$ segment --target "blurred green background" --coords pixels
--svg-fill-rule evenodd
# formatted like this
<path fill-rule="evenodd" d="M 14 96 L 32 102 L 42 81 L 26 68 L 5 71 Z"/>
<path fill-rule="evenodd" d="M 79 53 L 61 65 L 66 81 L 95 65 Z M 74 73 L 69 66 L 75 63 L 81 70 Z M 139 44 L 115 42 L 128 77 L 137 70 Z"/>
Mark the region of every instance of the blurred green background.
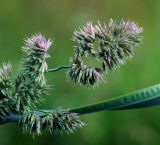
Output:
<path fill-rule="evenodd" d="M 139 24 L 144 27 L 144 44 L 137 48 L 133 61 L 128 61 L 126 65 L 121 67 L 120 71 L 110 72 L 106 77 L 107 81 L 95 89 L 87 88 L 73 84 L 66 80 L 65 70 L 49 74 L 47 74 L 48 82 L 54 87 L 49 96 L 45 96 L 46 102 L 38 107 L 43 108 L 55 108 L 61 106 L 65 108 L 70 108 L 93 103 L 103 100 L 107 98 L 114 97 L 154 84 L 159 83 L 160 79 L 158 70 L 160 66 L 160 1 L 158 0 L 73 0 L 0 0 L 0 64 L 10 61 L 13 65 L 13 75 L 15 76 L 18 71 L 20 65 L 19 62 L 21 58 L 21 46 L 23 46 L 23 38 L 36 33 L 41 33 L 48 37 L 52 38 L 53 42 L 53 46 L 49 51 L 51 57 L 48 61 L 49 67 L 52 68 L 62 64 L 68 64 L 69 57 L 73 56 L 73 47 L 74 43 L 71 40 L 72 35 L 74 30 L 84 25 L 87 21 L 92 20 L 94 25 L 98 20 L 103 21 L 107 21 L 111 18 L 118 20 L 122 19 L 129 19 L 135 21 Z M 79 130 L 75 134 L 67 135 L 50 135 L 48 131 L 43 132 L 43 135 L 33 139 L 31 135 L 22 133 L 22 129 L 17 127 L 13 124 L 0 125 L 0 145 L 45 145 L 128 145 L 160 145 L 160 107 L 154 107 L 145 109 L 124 111 L 107 111 L 83 116 L 82 118 L 87 124 L 87 126 Z"/>

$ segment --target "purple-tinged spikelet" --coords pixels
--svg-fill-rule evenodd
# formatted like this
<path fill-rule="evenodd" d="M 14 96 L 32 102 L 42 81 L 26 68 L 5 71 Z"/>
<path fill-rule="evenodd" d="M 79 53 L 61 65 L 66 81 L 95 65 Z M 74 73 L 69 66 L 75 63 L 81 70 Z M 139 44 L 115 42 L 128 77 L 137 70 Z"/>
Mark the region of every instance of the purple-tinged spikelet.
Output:
<path fill-rule="evenodd" d="M 52 43 L 53 42 L 49 39 L 47 40 L 43 35 L 39 34 L 40 35 L 34 35 L 30 38 L 27 38 L 25 41 L 25 45 L 27 46 L 23 47 L 24 55 L 24 57 L 22 63 L 22 69 L 23 73 L 27 73 L 27 75 L 29 75 L 38 82 L 42 82 L 40 83 L 45 84 L 45 81 L 44 74 L 48 67 L 46 62 L 46 58 L 50 57 L 49 56 L 47 53 L 47 52 L 50 47 Z"/>
<path fill-rule="evenodd" d="M 34 104 L 39 102 L 43 100 L 42 97 L 48 90 L 48 86 L 46 83 L 46 81 L 44 73 L 47 71 L 48 67 L 46 62 L 46 58 L 50 57 L 49 56 L 47 53 L 47 52 L 50 47 L 52 43 L 50 39 L 47 40 L 43 35 L 39 34 L 40 35 L 34 35 L 30 38 L 25 39 L 25 45 L 23 48 L 23 59 L 21 63 L 22 65 L 20 66 L 22 66 L 20 74 L 17 77 L 15 83 L 16 84 L 15 95 L 17 99 L 17 108 L 18 110 L 22 110 L 26 107 L 34 106 Z"/>
<path fill-rule="evenodd" d="M 83 28 L 78 31 L 75 31 L 73 37 L 73 42 L 74 40 L 77 44 L 77 46 L 75 46 L 75 48 L 76 52 L 82 56 L 83 55 L 87 56 L 91 54 L 94 54 L 93 45 L 93 43 L 95 39 L 95 33 L 94 28 L 91 22 L 88 22 Z"/>
<path fill-rule="evenodd" d="M 142 33 L 143 32 L 143 28 L 138 26 L 136 23 L 130 21 L 124 22 L 126 21 L 122 21 L 120 25 L 121 25 L 121 26 L 126 32 L 131 33 L 136 33 L 134 34 Z"/>
<path fill-rule="evenodd" d="M 47 40 L 43 35 L 39 34 L 40 35 L 33 35 L 32 37 L 25 40 L 26 44 L 28 47 L 33 49 L 38 50 L 45 52 L 47 52 L 50 47 L 52 43 L 53 42 L 49 39 Z"/>

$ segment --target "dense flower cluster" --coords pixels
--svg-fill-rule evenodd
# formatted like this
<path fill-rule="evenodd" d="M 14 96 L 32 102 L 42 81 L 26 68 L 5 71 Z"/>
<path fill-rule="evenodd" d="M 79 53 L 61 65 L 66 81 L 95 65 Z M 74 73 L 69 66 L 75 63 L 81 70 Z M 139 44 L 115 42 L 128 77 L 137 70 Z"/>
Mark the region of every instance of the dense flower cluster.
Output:
<path fill-rule="evenodd" d="M 42 95 L 46 94 L 46 93 L 48 89 L 48 85 L 46 84 L 46 80 L 44 74 L 48 67 L 46 62 L 46 58 L 50 57 L 49 56 L 47 53 L 47 51 L 51 45 L 52 43 L 50 39 L 47 40 L 45 37 L 40 34 L 38 35 L 34 35 L 30 38 L 25 39 L 25 45 L 23 48 L 23 58 L 21 67 L 21 71 L 19 75 L 17 76 L 16 80 L 16 84 L 15 95 L 17 99 L 17 109 L 19 110 L 23 110 L 22 108 L 29 106 L 33 106 L 35 102 L 36 103 L 43 100 L 42 97 Z"/>
<path fill-rule="evenodd" d="M 133 56 L 136 45 L 137 47 L 142 41 L 142 37 L 139 35 L 143 32 L 143 28 L 139 27 L 136 23 L 130 21 L 126 21 L 122 20 L 119 22 L 114 21 L 111 19 L 106 25 L 105 22 L 102 26 L 99 21 L 98 24 L 94 26 L 93 26 L 91 22 L 87 23 L 85 27 L 84 27 L 78 31 L 75 31 L 73 35 L 73 41 L 78 44 L 75 46 L 75 50 L 76 54 L 74 59 L 75 61 L 71 61 L 71 65 L 70 69 L 68 73 L 69 78 L 75 82 L 76 83 L 78 83 L 89 86 L 89 85 L 94 86 L 100 80 L 102 80 L 103 72 L 107 72 L 109 70 L 115 69 L 120 67 L 120 65 L 125 64 L 127 58 L 128 59 L 129 59 Z M 82 57 L 86 57 L 90 56 L 99 59 L 102 64 L 101 66 L 97 66 L 96 69 L 97 71 L 94 69 L 92 69 L 94 73 L 87 73 L 91 71 L 91 67 L 84 64 Z M 97 38 L 99 42 L 99 47 L 95 48 L 94 43 Z M 80 65 L 78 65 L 74 62 L 79 62 Z"/>
<path fill-rule="evenodd" d="M 100 46 L 98 51 L 99 57 L 103 59 L 103 69 L 105 70 L 119 68 L 121 64 L 124 64 L 126 59 L 128 59 L 132 57 L 135 49 L 135 46 L 137 46 L 141 43 L 142 39 L 140 35 L 139 34 L 143 32 L 143 29 L 136 24 L 132 22 L 128 21 L 127 22 L 122 20 L 119 23 L 114 21 L 111 19 L 108 24 L 107 26 L 105 23 L 103 27 L 99 22 L 99 24 L 95 26 L 96 35 L 100 38 Z"/>
<path fill-rule="evenodd" d="M 50 39 L 46 40 L 44 36 L 40 35 L 35 35 L 30 38 L 25 39 L 25 46 L 23 48 L 23 53 L 22 70 L 23 74 L 26 74 L 34 80 L 43 85 L 47 84 L 45 79 L 44 74 L 48 67 L 46 62 L 46 58 L 50 57 L 49 56 L 47 53 L 47 51 L 51 45 L 52 43 L 52 41 Z"/>

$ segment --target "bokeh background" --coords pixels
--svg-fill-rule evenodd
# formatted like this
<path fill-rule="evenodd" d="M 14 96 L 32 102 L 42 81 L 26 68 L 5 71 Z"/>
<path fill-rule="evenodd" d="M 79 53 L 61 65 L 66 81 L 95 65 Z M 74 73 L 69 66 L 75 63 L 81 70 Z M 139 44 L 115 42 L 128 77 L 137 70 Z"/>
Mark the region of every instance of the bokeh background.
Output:
<path fill-rule="evenodd" d="M 1 66 L 5 62 L 11 62 L 13 66 L 13 76 L 15 77 L 20 65 L 20 61 L 22 53 L 21 48 L 23 45 L 23 38 L 36 33 L 41 33 L 53 40 L 53 46 L 49 51 L 51 57 L 48 61 L 49 67 L 52 68 L 64 64 L 68 64 L 69 59 L 73 54 L 73 47 L 74 43 L 71 40 L 72 35 L 74 30 L 84 25 L 88 21 L 92 20 L 93 24 L 97 23 L 98 20 L 103 21 L 107 21 L 111 18 L 118 20 L 122 19 L 129 19 L 135 21 L 139 24 L 144 27 L 144 44 L 137 48 L 134 58 L 130 61 L 118 71 L 110 72 L 106 75 L 107 82 L 94 89 L 79 86 L 67 81 L 65 75 L 66 71 L 62 70 L 58 72 L 47 74 L 48 81 L 53 87 L 49 96 L 45 96 L 46 102 L 38 107 L 43 108 L 56 108 L 60 106 L 67 108 L 77 107 L 83 105 L 91 104 L 108 98 L 113 97 L 155 84 L 160 82 L 159 74 L 160 60 L 160 0 L 0 0 L 0 62 Z M 138 145 L 160 145 L 160 107 L 154 107 L 145 109 L 124 111 L 107 111 L 83 116 L 82 118 L 87 124 L 87 126 L 79 130 L 75 134 L 67 135 L 50 135 L 48 131 L 43 132 L 43 135 L 33 139 L 31 135 L 22 133 L 22 129 L 12 124 L 0 125 L 0 145 L 54 145 Z"/>

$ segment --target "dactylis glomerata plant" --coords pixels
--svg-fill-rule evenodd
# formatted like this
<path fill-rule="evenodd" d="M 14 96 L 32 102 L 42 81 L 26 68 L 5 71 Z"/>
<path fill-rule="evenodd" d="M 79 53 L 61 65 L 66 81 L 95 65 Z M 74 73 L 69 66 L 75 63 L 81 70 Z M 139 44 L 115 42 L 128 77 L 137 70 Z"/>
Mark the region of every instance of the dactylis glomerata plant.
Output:
<path fill-rule="evenodd" d="M 24 131 L 36 135 L 34 134 L 40 135 L 42 130 L 48 128 L 50 132 L 61 133 L 65 132 L 67 133 L 71 133 L 79 127 L 82 127 L 86 124 L 80 120 L 79 116 L 85 114 L 105 110 L 105 109 L 112 110 L 146 107 L 159 104 L 160 100 L 160 85 L 156 85 L 133 93 L 112 99 L 106 100 L 104 102 L 82 107 L 70 109 L 66 109 L 60 108 L 52 110 L 40 110 L 36 109 L 36 104 L 41 102 L 43 99 L 43 95 L 47 94 L 50 88 L 46 80 L 45 75 L 49 72 L 53 72 L 64 68 L 68 69 L 67 74 L 67 78 L 75 83 L 89 87 L 94 87 L 105 80 L 105 76 L 109 70 L 115 70 L 125 63 L 127 59 L 131 59 L 134 53 L 135 49 L 142 41 L 141 33 L 143 32 L 143 28 L 139 27 L 135 22 L 121 20 L 120 22 L 113 21 L 112 19 L 106 24 L 97 23 L 94 27 L 90 21 L 82 28 L 74 32 L 73 36 L 73 40 L 76 44 L 75 49 L 75 55 L 71 58 L 68 66 L 63 66 L 53 69 L 48 69 L 46 59 L 50 57 L 47 52 L 53 42 L 49 39 L 47 40 L 42 34 L 35 35 L 30 38 L 26 38 L 24 47 L 22 48 L 23 52 L 23 58 L 21 62 L 21 69 L 14 81 L 11 80 L 12 68 L 11 64 L 4 64 L 0 70 L 0 123 L 17 122 L 18 126 L 23 126 Z M 99 60 L 100 65 L 95 67 L 89 66 L 85 64 L 84 59 L 89 57 Z M 98 46 L 96 45 L 96 41 L 98 41 Z"/>

